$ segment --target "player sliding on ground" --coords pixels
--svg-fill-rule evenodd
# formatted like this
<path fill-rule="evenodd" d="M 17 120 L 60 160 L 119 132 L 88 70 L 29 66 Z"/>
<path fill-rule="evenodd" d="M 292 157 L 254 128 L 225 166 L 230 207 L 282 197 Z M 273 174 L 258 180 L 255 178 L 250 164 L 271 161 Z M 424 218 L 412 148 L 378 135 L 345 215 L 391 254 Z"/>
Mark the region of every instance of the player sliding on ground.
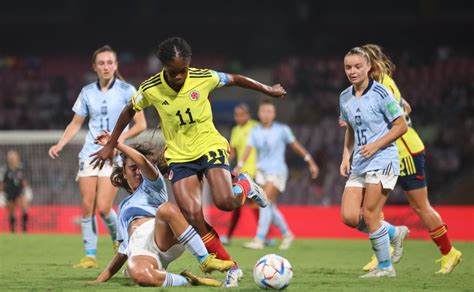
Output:
<path fill-rule="evenodd" d="M 186 249 L 197 259 L 203 272 L 220 271 L 227 271 L 234 265 L 233 261 L 220 260 L 209 254 L 198 234 L 188 223 L 176 205 L 167 201 L 168 197 L 164 180 L 157 165 L 162 166 L 161 171 L 165 170 L 166 165 L 159 159 L 153 158 L 153 152 L 142 144 L 137 144 L 132 147 L 118 142 L 115 147 L 122 152 L 123 167 L 116 166 L 111 176 L 113 186 L 122 187 L 130 193 L 119 205 L 118 224 L 118 239 L 121 243 L 117 253 L 106 268 L 93 283 L 102 283 L 110 279 L 123 265 L 128 260 L 128 273 L 133 281 L 142 286 L 182 286 L 190 284 L 194 285 L 221 286 L 221 282 L 214 279 L 195 276 L 186 270 L 179 275 L 165 271 L 167 266 L 182 254 Z M 105 131 L 97 138 L 96 143 L 102 145 L 106 145 L 110 135 Z"/>

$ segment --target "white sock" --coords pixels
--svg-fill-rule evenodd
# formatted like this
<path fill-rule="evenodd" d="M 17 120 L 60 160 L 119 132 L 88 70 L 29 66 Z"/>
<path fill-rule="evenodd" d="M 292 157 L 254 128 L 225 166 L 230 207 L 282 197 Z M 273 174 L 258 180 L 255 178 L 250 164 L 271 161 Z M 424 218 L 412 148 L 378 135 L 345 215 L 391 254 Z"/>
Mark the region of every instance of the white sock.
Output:
<path fill-rule="evenodd" d="M 194 229 L 190 224 L 182 234 L 178 236 L 178 240 L 182 245 L 186 247 L 186 248 L 200 263 L 204 261 L 209 255 L 207 250 L 201 238 Z"/>

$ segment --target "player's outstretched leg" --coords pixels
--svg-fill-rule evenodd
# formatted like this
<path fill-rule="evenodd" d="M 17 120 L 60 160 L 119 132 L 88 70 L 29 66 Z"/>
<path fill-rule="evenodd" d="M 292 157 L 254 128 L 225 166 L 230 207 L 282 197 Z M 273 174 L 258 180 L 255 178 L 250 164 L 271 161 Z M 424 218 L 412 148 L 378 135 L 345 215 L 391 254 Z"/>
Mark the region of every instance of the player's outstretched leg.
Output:
<path fill-rule="evenodd" d="M 193 256 L 198 261 L 203 272 L 211 272 L 216 270 L 223 272 L 228 270 L 234 266 L 234 262 L 230 260 L 223 260 L 217 259 L 215 255 L 208 252 L 202 239 L 192 226 L 187 222 L 177 205 L 173 203 L 168 202 L 164 203 L 157 209 L 155 223 L 155 241 L 158 243 L 164 238 L 176 236 L 179 243 L 183 245 Z"/>

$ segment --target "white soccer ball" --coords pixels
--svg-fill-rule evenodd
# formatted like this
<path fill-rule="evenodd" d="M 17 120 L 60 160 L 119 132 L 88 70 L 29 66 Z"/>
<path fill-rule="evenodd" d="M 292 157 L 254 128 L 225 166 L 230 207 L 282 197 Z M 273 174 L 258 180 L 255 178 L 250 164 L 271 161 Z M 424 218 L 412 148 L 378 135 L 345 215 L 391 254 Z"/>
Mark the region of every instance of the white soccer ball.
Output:
<path fill-rule="evenodd" d="M 264 289 L 279 289 L 277 290 L 285 289 L 289 284 L 292 278 L 293 274 L 292 266 L 287 259 L 278 255 L 274 254 L 268 254 L 259 259 L 255 265 L 253 271 L 254 278 L 255 282 L 259 288 Z"/>

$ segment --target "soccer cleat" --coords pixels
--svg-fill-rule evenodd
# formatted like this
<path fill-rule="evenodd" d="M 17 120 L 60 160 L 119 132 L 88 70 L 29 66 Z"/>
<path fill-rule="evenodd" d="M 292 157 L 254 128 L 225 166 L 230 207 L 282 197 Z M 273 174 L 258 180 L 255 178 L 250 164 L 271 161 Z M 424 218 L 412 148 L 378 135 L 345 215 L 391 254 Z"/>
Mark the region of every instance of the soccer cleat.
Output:
<path fill-rule="evenodd" d="M 243 246 L 246 248 L 253 249 L 263 249 L 264 247 L 264 241 L 258 238 L 255 238 L 251 241 L 246 243 L 245 242 Z"/>
<path fill-rule="evenodd" d="M 74 265 L 73 267 L 76 268 L 81 268 L 85 269 L 90 268 L 98 268 L 97 260 L 94 258 L 87 256 L 80 260 L 79 264 Z"/>
<path fill-rule="evenodd" d="M 216 270 L 222 272 L 227 271 L 233 267 L 234 266 L 234 262 L 233 261 L 217 259 L 215 254 L 209 254 L 209 255 L 201 264 L 200 262 L 201 270 L 206 273 L 209 273 Z"/>
<path fill-rule="evenodd" d="M 452 272 L 456 265 L 458 265 L 462 260 L 462 253 L 458 250 L 453 247 L 452 247 L 449 253 L 445 255 L 444 255 L 439 259 L 435 262 L 441 262 L 441 269 L 435 274 L 447 274 L 451 272 Z"/>
<path fill-rule="evenodd" d="M 375 254 L 371 256 L 370 262 L 365 265 L 362 269 L 363 271 L 367 272 L 372 271 L 376 269 L 378 265 L 378 261 L 375 255 Z M 390 253 L 393 257 L 394 249 L 391 245 L 390 248 Z"/>
<path fill-rule="evenodd" d="M 283 237 L 283 239 L 279 247 L 280 250 L 288 250 L 290 247 L 294 239 L 294 237 L 291 233 L 288 235 Z"/>
<path fill-rule="evenodd" d="M 247 198 L 248 198 L 254 201 L 258 206 L 263 208 L 267 206 L 269 202 L 265 192 L 264 191 L 257 183 L 255 183 L 247 173 L 244 172 L 238 175 L 238 181 L 245 180 L 247 180 L 250 186 L 250 188 L 247 194 Z"/>
<path fill-rule="evenodd" d="M 117 253 L 120 245 L 120 242 L 119 241 L 115 241 L 113 242 L 113 246 L 114 254 L 115 254 Z"/>
<path fill-rule="evenodd" d="M 238 287 L 238 283 L 243 277 L 243 273 L 241 269 L 239 268 L 233 268 L 228 271 L 227 272 L 226 278 L 224 283 L 223 286 L 224 287 L 228 288 L 233 287 Z"/>
<path fill-rule="evenodd" d="M 404 241 L 408 236 L 410 231 L 409 231 L 408 227 L 404 226 L 398 226 L 397 225 L 394 237 L 391 243 L 393 247 L 393 253 L 391 253 L 391 258 L 393 263 L 398 263 L 403 255 L 404 251 L 404 249 L 403 245 Z"/>
<path fill-rule="evenodd" d="M 223 283 L 221 281 L 211 278 L 203 277 L 195 275 L 189 271 L 185 270 L 180 273 L 181 276 L 185 277 L 190 284 L 194 286 L 205 286 L 218 287 L 222 287 Z"/>
<path fill-rule="evenodd" d="M 363 275 L 359 276 L 361 278 L 371 278 L 390 277 L 395 277 L 396 275 L 395 268 L 394 270 L 393 266 L 391 266 L 387 268 L 377 268 Z"/>

